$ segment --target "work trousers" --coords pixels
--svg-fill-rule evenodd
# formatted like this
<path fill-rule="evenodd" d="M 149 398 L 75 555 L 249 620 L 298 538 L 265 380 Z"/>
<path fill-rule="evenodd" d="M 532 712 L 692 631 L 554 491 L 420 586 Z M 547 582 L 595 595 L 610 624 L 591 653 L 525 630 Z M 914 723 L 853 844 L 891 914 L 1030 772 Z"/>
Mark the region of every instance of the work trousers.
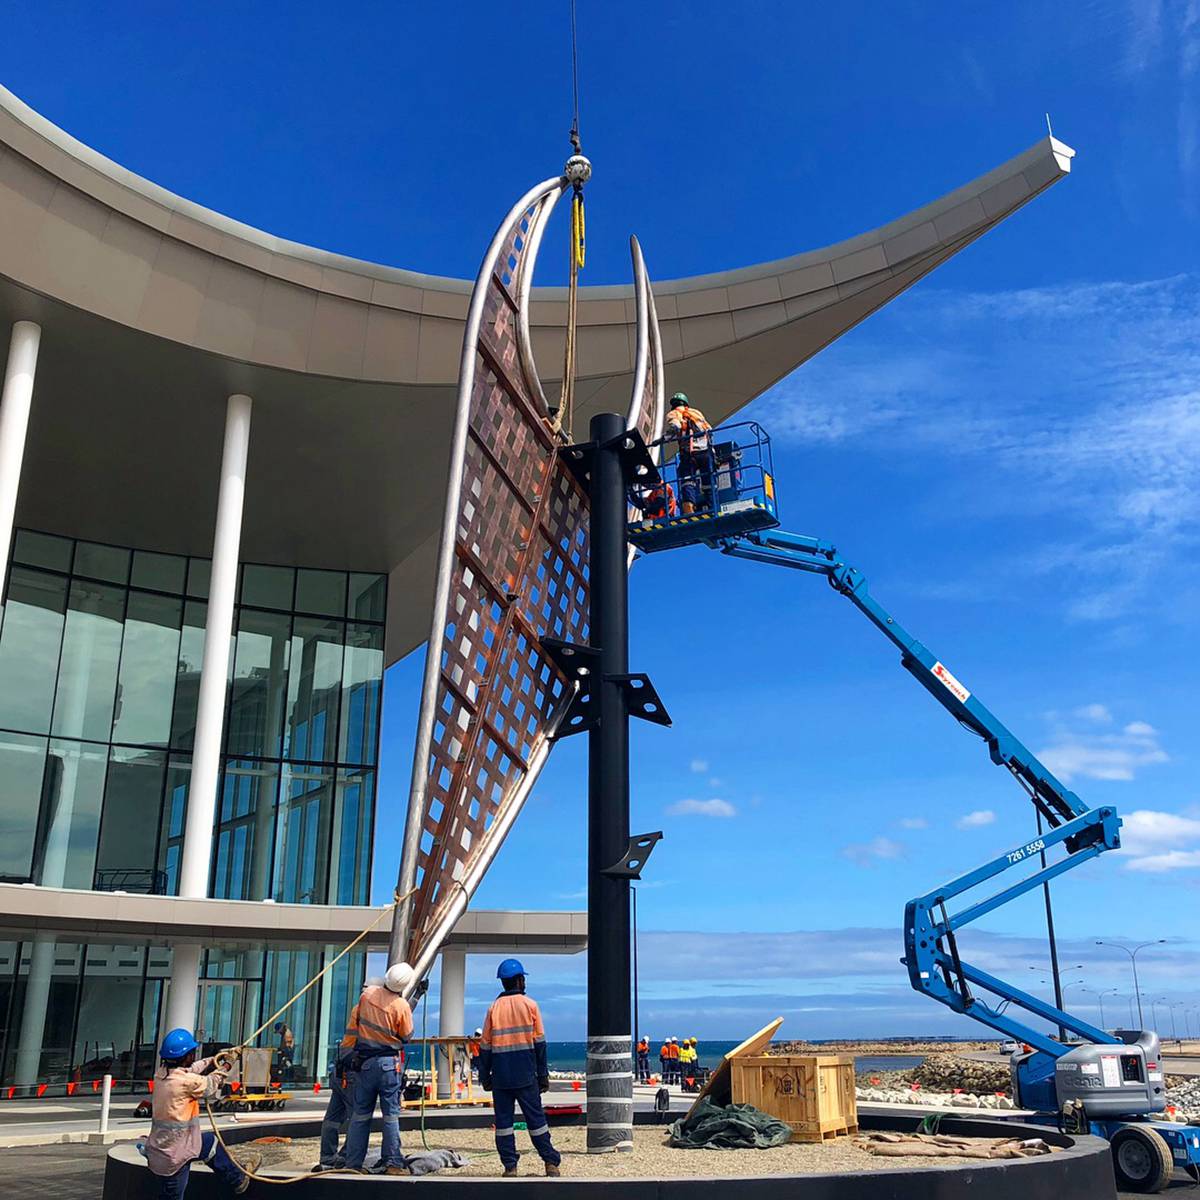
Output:
<path fill-rule="evenodd" d="M 518 1089 L 494 1088 L 492 1092 L 495 1124 L 495 1139 L 498 1153 L 505 1169 L 516 1168 L 519 1157 L 516 1147 L 514 1124 L 514 1108 L 518 1104 L 525 1119 L 531 1141 L 544 1162 L 555 1165 L 561 1163 L 561 1156 L 553 1146 L 538 1086 L 534 1083 Z"/>
<path fill-rule="evenodd" d="M 650 1079 L 649 1053 L 637 1053 L 637 1078 L 639 1082 L 646 1082 Z"/>
<path fill-rule="evenodd" d="M 347 1072 L 345 1087 L 342 1080 L 335 1075 L 331 1085 L 330 1097 L 321 1127 L 320 1162 L 323 1166 L 344 1166 L 346 1146 L 339 1147 L 340 1135 L 346 1131 L 352 1112 L 354 1074 Z"/>
<path fill-rule="evenodd" d="M 399 1128 L 400 1100 L 400 1075 L 397 1056 L 388 1055 L 368 1058 L 354 1075 L 353 1109 L 346 1147 L 346 1167 L 351 1170 L 361 1168 L 365 1159 L 370 1128 L 377 1101 L 383 1117 L 381 1166 L 403 1166 Z"/>
<path fill-rule="evenodd" d="M 223 1148 L 212 1131 L 201 1134 L 200 1154 L 196 1160 L 210 1167 L 228 1189 L 233 1190 L 241 1183 L 244 1173 Z M 189 1179 L 191 1163 L 185 1163 L 174 1175 L 160 1177 L 159 1200 L 180 1200 L 185 1194 Z"/>

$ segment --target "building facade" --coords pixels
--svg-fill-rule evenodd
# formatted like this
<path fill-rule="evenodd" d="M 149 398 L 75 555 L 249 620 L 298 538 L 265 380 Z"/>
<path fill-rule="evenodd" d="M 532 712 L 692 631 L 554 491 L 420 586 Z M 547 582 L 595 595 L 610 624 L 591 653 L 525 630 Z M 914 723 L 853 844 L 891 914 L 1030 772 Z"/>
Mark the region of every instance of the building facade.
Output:
<path fill-rule="evenodd" d="M 0 882 L 50 887 L 178 895 L 209 587 L 210 560 L 117 547 L 19 529 L 15 534 L 0 636 Z M 229 652 L 229 682 L 208 893 L 217 899 L 362 906 L 368 900 L 382 687 L 386 575 L 242 564 Z M 172 950 L 41 942 L 6 944 L 0 954 L 0 1084 L 61 1081 L 108 1067 L 121 1079 L 142 1074 L 163 1016 Z M 198 1022 L 208 1037 L 230 1041 L 257 1025 L 321 965 L 319 951 L 225 952 L 209 949 L 203 962 Z M 338 1028 L 318 1030 L 320 1005 L 301 1006 L 289 1018 L 297 1034 L 299 1071 L 322 1071 L 311 1056 Z M 334 992 L 346 992 L 361 955 L 335 978 Z M 46 994 L 46 1013 L 38 1049 L 38 1014 L 27 998 Z M 345 1007 L 332 1003 L 334 1026 Z"/>
<path fill-rule="evenodd" d="M 166 1025 L 198 1025 L 212 1040 L 235 1041 L 273 1011 L 367 923 L 373 829 L 383 818 L 401 825 L 408 781 L 389 789 L 401 803 L 376 812 L 382 671 L 427 639 L 460 356 L 472 284 L 363 261 L 280 239 L 169 193 L 81 144 L 0 88 L 0 569 L 4 569 L 0 651 L 0 1084 L 23 1087 L 84 1081 L 109 1068 L 122 1080 L 146 1079 L 154 1041 Z M 1068 174 L 1073 151 L 1050 137 L 950 193 L 876 229 L 783 260 L 654 285 L 667 379 L 719 422 Z M 634 369 L 634 296 L 629 286 L 580 289 L 575 428 L 598 412 L 627 410 Z M 573 954 L 584 945 L 576 914 L 467 913 L 443 956 L 443 1033 L 461 1025 L 463 954 L 504 948 Z M 365 965 L 351 954 L 290 1011 L 298 1076 L 320 1075 Z M 548 385 L 561 370 L 566 290 L 534 288 L 530 309 L 532 346 Z M 482 250 L 491 230 L 463 230 Z"/>

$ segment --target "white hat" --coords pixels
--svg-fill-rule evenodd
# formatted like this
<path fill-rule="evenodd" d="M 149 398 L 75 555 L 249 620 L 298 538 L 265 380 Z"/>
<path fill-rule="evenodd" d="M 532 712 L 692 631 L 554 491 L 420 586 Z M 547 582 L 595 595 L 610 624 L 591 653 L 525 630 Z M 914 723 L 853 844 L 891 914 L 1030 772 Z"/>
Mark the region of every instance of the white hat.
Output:
<path fill-rule="evenodd" d="M 413 982 L 415 975 L 413 968 L 406 962 L 399 962 L 388 967 L 385 977 L 385 985 L 388 990 L 397 993 L 403 993 L 408 986 Z"/>
<path fill-rule="evenodd" d="M 478 1037 L 482 1036 L 482 1032 L 483 1032 L 481 1028 L 476 1028 L 473 1036 Z"/>

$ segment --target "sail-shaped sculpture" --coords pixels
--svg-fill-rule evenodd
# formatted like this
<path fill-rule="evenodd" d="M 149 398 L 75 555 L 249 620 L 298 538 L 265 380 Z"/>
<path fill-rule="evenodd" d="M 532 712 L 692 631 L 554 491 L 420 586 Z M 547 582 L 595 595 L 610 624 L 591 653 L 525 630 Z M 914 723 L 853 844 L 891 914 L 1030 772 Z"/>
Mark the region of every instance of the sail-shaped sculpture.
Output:
<path fill-rule="evenodd" d="M 543 639 L 586 644 L 588 628 L 588 503 L 586 493 L 562 460 L 563 437 L 556 431 L 535 366 L 529 335 L 528 307 L 534 264 L 548 217 L 569 181 L 564 177 L 544 181 L 521 198 L 494 236 L 475 283 L 464 336 L 445 512 L 400 872 L 389 960 L 408 960 L 422 979 L 498 851 L 544 764 L 577 688 L 544 650 Z M 664 415 L 662 353 L 648 277 L 636 239 L 632 242 L 638 319 L 637 363 L 628 424 L 652 440 L 660 435 Z"/>

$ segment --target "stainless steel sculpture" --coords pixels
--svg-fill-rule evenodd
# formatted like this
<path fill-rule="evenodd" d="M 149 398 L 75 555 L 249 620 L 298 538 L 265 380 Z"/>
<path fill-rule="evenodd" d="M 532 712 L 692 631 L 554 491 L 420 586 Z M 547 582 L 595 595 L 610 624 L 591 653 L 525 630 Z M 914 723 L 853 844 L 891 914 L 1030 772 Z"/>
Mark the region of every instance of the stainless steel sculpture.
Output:
<path fill-rule="evenodd" d="M 536 185 L 512 209 L 489 245 L 474 287 L 464 335 L 446 501 L 397 895 L 406 896 L 395 913 L 388 961 L 409 961 L 422 979 L 502 845 L 548 756 L 576 686 L 563 675 L 541 646 L 544 638 L 585 644 L 588 631 L 588 504 L 586 495 L 562 461 L 563 437 L 555 432 L 530 346 L 528 308 L 534 265 L 547 220 L 568 182 L 565 175 Z M 636 367 L 628 424 L 651 440 L 661 435 L 664 410 L 662 353 L 652 295 L 637 239 L 632 240 L 638 320 Z"/>

